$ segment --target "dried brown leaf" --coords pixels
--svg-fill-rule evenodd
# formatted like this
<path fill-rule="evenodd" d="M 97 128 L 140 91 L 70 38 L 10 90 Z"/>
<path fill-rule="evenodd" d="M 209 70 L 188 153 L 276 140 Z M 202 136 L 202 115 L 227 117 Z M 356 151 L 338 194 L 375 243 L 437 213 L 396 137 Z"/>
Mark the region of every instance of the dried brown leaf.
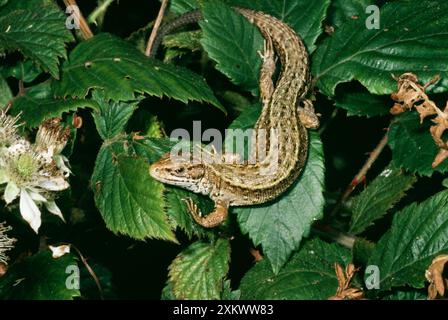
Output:
<path fill-rule="evenodd" d="M 440 255 L 433 259 L 431 264 L 425 273 L 425 278 L 429 281 L 428 294 L 428 299 L 435 299 L 438 295 L 443 297 L 447 286 L 447 280 L 443 278 L 443 273 L 445 265 L 448 261 L 448 255 Z"/>
<path fill-rule="evenodd" d="M 345 269 L 345 275 L 343 268 L 337 263 L 334 264 L 336 276 L 338 280 L 338 287 L 334 296 L 327 299 L 332 300 L 356 300 L 363 299 L 363 293 L 361 289 L 357 288 L 351 288 L 350 283 L 353 277 L 359 269 L 355 268 L 354 264 L 348 264 Z"/>
<path fill-rule="evenodd" d="M 425 92 L 429 86 L 439 81 L 440 76 L 436 75 L 428 82 L 422 86 L 418 83 L 418 79 L 416 75 L 411 73 L 405 73 L 396 78 L 398 86 L 398 91 L 391 94 L 391 98 L 396 102 L 390 110 L 391 114 L 396 115 L 414 107 L 420 115 L 420 123 L 422 123 L 426 117 L 430 116 L 437 115 L 432 121 L 436 124 L 430 127 L 430 133 L 434 141 L 440 150 L 434 159 L 432 165 L 433 168 L 437 167 L 441 162 L 448 158 L 448 144 L 442 137 L 444 133 L 448 128 L 448 101 L 444 111 L 441 111 L 433 101 L 431 101 Z"/>

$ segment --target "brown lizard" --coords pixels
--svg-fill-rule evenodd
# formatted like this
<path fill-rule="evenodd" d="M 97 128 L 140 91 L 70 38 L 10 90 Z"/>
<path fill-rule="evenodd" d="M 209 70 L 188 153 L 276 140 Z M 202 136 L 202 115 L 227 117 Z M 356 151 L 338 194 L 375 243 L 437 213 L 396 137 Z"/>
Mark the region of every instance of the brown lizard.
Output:
<path fill-rule="evenodd" d="M 260 89 L 263 105 L 262 111 L 255 125 L 251 153 L 258 149 L 257 142 L 262 140 L 266 143 L 266 157 L 253 163 L 248 161 L 241 163 L 208 163 L 187 159 L 174 161 L 169 153 L 150 166 L 150 175 L 159 181 L 184 188 L 196 193 L 207 195 L 215 202 L 215 208 L 209 215 L 203 216 L 197 206 L 191 199 L 185 199 L 189 210 L 196 222 L 205 227 L 214 227 L 219 225 L 227 218 L 229 206 L 253 205 L 267 202 L 277 197 L 292 185 L 299 175 L 306 162 L 308 147 L 308 134 L 306 128 L 317 128 L 319 124 L 318 118 L 315 114 L 311 102 L 305 99 L 310 82 L 309 59 L 305 46 L 299 36 L 286 24 L 278 19 L 264 13 L 242 8 L 234 8 L 259 28 L 265 40 L 263 60 L 260 76 Z M 274 48 L 280 59 L 282 70 L 275 87 L 272 78 L 275 71 L 275 55 Z M 202 16 L 199 11 L 187 14 L 189 22 L 201 20 Z M 270 170 L 273 161 L 278 161 L 276 170 Z M 261 129 L 265 130 L 263 140 L 260 136 Z M 233 158 L 227 154 L 223 158 Z M 275 148 L 270 144 L 275 141 Z"/>

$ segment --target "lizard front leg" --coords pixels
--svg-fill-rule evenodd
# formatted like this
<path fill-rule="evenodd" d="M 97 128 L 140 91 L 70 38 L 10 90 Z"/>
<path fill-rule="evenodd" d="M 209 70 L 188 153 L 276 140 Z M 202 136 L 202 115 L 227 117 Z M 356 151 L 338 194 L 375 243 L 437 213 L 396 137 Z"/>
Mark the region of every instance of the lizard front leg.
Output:
<path fill-rule="evenodd" d="M 215 201 L 215 207 L 213 211 L 206 216 L 203 216 L 200 210 L 191 198 L 186 198 L 188 199 L 183 199 L 187 206 L 188 210 L 191 214 L 193 218 L 197 223 L 206 228 L 212 228 L 220 225 L 227 218 L 228 214 L 228 210 L 229 206 L 227 202 L 220 200 Z"/>

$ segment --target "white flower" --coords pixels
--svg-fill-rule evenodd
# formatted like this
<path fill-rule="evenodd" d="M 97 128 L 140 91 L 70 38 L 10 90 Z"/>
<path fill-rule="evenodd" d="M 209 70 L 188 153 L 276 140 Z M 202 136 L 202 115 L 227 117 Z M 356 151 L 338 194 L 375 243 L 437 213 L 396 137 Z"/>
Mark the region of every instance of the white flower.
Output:
<path fill-rule="evenodd" d="M 7 264 L 8 258 L 4 252 L 8 251 L 13 248 L 13 244 L 14 244 L 16 240 L 12 238 L 9 238 L 6 234 L 7 231 L 11 230 L 11 227 L 5 225 L 4 223 L 0 223 L 0 263 L 2 263 Z"/>
<path fill-rule="evenodd" d="M 60 119 L 54 118 L 45 121 L 39 128 L 36 137 L 36 150 L 39 151 L 55 161 L 57 167 L 63 171 L 65 176 L 68 177 L 71 172 L 68 166 L 68 159 L 63 155 L 61 153 L 65 146 L 67 142 L 70 135 L 70 131 L 69 128 L 62 128 L 60 123 Z"/>
<path fill-rule="evenodd" d="M 46 121 L 39 129 L 35 145 L 31 145 L 27 140 L 19 139 L 12 145 L 2 149 L 0 167 L 0 185 L 6 183 L 6 187 L 4 193 L 4 199 L 7 205 L 19 197 L 20 199 L 19 204 L 21 215 L 29 224 L 33 230 L 37 233 L 41 223 L 41 214 L 39 206 L 44 205 L 48 211 L 58 216 L 64 221 L 62 213 L 54 201 L 54 193 L 60 191 L 67 189 L 69 185 L 66 179 L 70 170 L 65 165 L 64 161 L 59 159 L 59 163 L 55 160 L 55 156 L 63 157 L 59 154 L 65 146 L 68 136 L 58 123 Z M 61 165 L 61 160 L 64 165 Z"/>

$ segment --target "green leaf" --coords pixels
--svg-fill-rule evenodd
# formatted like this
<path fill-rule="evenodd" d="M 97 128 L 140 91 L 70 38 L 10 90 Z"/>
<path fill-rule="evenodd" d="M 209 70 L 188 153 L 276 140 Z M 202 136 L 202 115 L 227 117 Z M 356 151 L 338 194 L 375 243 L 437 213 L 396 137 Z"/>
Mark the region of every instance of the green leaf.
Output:
<path fill-rule="evenodd" d="M 221 2 L 215 1 L 210 1 L 203 5 L 203 13 L 204 19 L 199 23 L 203 31 L 202 45 L 210 57 L 217 62 L 216 68 L 232 80 L 233 83 L 248 91 L 256 95 L 258 94 L 258 82 L 261 65 L 261 59 L 257 51 L 263 49 L 263 38 L 257 28 L 253 25 L 243 16 Z"/>
<path fill-rule="evenodd" d="M 358 266 L 359 265 L 367 265 L 367 263 L 375 247 L 374 243 L 369 241 L 362 238 L 356 238 L 355 242 L 354 242 L 352 250 L 353 258 L 353 263 Z"/>
<path fill-rule="evenodd" d="M 178 141 L 172 141 L 166 138 L 148 138 L 142 140 L 132 141 L 132 144 L 128 146 L 131 147 L 135 150 L 135 154 L 139 156 L 139 157 L 143 157 L 147 159 L 150 163 L 154 162 L 158 160 L 166 153 L 170 151 L 173 146 L 180 142 Z"/>
<path fill-rule="evenodd" d="M 54 0 L 39 0 L 19 1 L 15 1 L 13 0 L 9 2 L 7 6 L 3 7 L 1 10 L 1 14 L 8 14 L 15 11 L 20 10 L 32 10 L 41 9 L 46 6 L 53 5 L 55 8 L 54 4 Z"/>
<path fill-rule="evenodd" d="M 383 297 L 382 300 L 427 300 L 427 293 L 424 292 L 420 290 L 421 291 L 415 290 L 405 290 L 407 291 L 400 290 L 395 291 L 395 292 Z"/>
<path fill-rule="evenodd" d="M 242 299 L 258 300 L 273 299 L 280 299 L 293 300 L 297 299 L 310 300 L 327 299 L 335 294 L 338 287 L 338 283 L 334 267 L 334 263 L 338 263 L 344 268 L 351 260 L 350 251 L 336 244 L 329 244 L 317 239 L 306 242 L 299 252 L 293 255 L 289 261 L 281 270 L 277 275 L 273 274 L 268 261 L 264 260 L 256 264 L 243 278 L 241 282 L 240 288 L 242 295 Z"/>
<path fill-rule="evenodd" d="M 195 10 L 198 7 L 197 0 L 174 0 L 170 1 L 170 8 L 174 13 L 181 14 Z"/>
<path fill-rule="evenodd" d="M 74 99 L 70 98 L 64 99 L 58 99 L 52 97 L 49 83 L 44 83 L 31 87 L 24 96 L 19 96 L 14 99 L 11 111 L 12 114 L 19 114 L 21 111 L 21 120 L 30 128 L 38 127 L 44 120 L 55 117 L 59 117 L 65 112 L 74 111 L 81 108 L 91 108 L 95 110 L 100 106 L 94 100 L 86 99 Z"/>
<path fill-rule="evenodd" d="M 307 48 L 310 53 L 316 49 L 315 43 L 317 39 L 322 32 L 322 21 L 325 19 L 327 10 L 330 4 L 330 0 L 317 0 L 311 1 L 289 0 L 229 0 L 229 3 L 235 6 L 239 6 L 263 12 L 273 16 L 285 22 L 302 37 Z"/>
<path fill-rule="evenodd" d="M 163 40 L 163 44 L 166 49 L 167 47 L 164 58 L 164 63 L 169 63 L 176 58 L 180 58 L 189 51 L 193 52 L 201 50 L 202 48 L 200 41 L 203 33 L 199 30 L 194 31 L 181 32 L 165 36 Z"/>
<path fill-rule="evenodd" d="M 446 172 L 448 167 L 448 162 L 445 161 L 435 168 L 432 168 L 432 163 L 439 150 L 431 136 L 429 129 L 431 124 L 428 120 L 421 124 L 417 112 L 411 111 L 400 115 L 394 118 L 388 133 L 388 143 L 392 150 L 393 162 L 395 166 L 405 169 L 413 173 L 417 173 L 424 176 L 431 176 L 434 171 Z"/>
<path fill-rule="evenodd" d="M 417 288 L 423 288 L 425 281 L 425 271 L 435 256 L 448 253 L 448 191 L 443 191 L 418 204 L 414 203 L 406 207 L 395 215 L 390 229 L 379 241 L 369 261 L 369 265 L 377 265 L 380 271 L 380 291 L 388 290 L 392 287 L 407 285 Z"/>
<path fill-rule="evenodd" d="M 220 96 L 227 106 L 228 106 L 234 111 L 239 113 L 250 107 L 251 103 L 247 96 L 245 96 L 242 94 L 234 91 L 228 90 L 223 92 L 222 93 L 221 91 Z"/>
<path fill-rule="evenodd" d="M 302 174 L 296 183 L 278 199 L 263 205 L 235 208 L 239 224 L 243 233 L 248 234 L 256 246 L 261 244 L 264 254 L 269 258 L 274 274 L 278 272 L 294 250 L 298 248 L 303 237 L 308 236 L 312 223 L 322 217 L 324 204 L 323 190 L 324 186 L 324 169 L 322 143 L 316 133 L 311 133 L 309 157 Z"/>
<path fill-rule="evenodd" d="M 223 282 L 229 268 L 230 252 L 230 245 L 227 239 L 219 239 L 213 243 L 197 242 L 194 243 L 180 253 L 173 261 L 169 268 L 169 279 L 172 284 L 174 296 L 178 299 L 201 300 L 220 299 L 223 288 Z"/>
<path fill-rule="evenodd" d="M 75 297 L 80 296 L 80 289 L 71 289 L 66 284 L 75 284 L 79 275 L 79 271 L 77 263 L 73 255 L 69 254 L 56 259 L 52 258 L 51 252 L 46 250 L 27 258 L 21 262 L 11 265 L 6 275 L 0 278 L 0 299 L 5 300 L 71 300 Z"/>
<path fill-rule="evenodd" d="M 387 166 L 368 186 L 368 187 L 357 196 L 353 198 L 350 208 L 352 212 L 350 227 L 349 232 L 353 234 L 359 234 L 366 230 L 373 222 L 386 214 L 388 210 L 394 206 L 399 200 L 405 196 L 406 191 L 412 187 L 416 180 L 414 176 L 406 174 L 403 171 L 392 166 Z"/>
<path fill-rule="evenodd" d="M 0 11 L 0 49 L 5 50 L 20 50 L 24 56 L 30 58 L 45 71 L 48 71 L 53 77 L 58 78 L 59 74 L 58 68 L 59 62 L 59 58 L 66 58 L 65 43 L 73 40 L 73 36 L 65 26 L 65 16 L 54 3 L 50 3 L 37 0 L 30 0 L 26 1 L 19 1 L 24 4 L 20 6 L 8 6 Z"/>
<path fill-rule="evenodd" d="M 174 296 L 173 289 L 173 285 L 172 283 L 168 281 L 164 288 L 162 290 L 161 296 L 161 300 L 176 300 L 176 297 Z"/>
<path fill-rule="evenodd" d="M 1 73 L 5 78 L 9 77 L 13 77 L 27 83 L 34 81 L 41 73 L 41 71 L 30 59 L 25 61 L 19 61 L 16 65 L 2 68 Z"/>
<path fill-rule="evenodd" d="M 218 62 L 217 68 L 229 77 L 232 81 L 255 94 L 258 87 L 258 80 L 261 61 L 257 52 L 264 47 L 261 35 L 255 26 L 250 25 L 246 19 L 236 14 L 224 5 L 223 2 L 233 6 L 239 6 L 267 13 L 287 23 L 302 37 L 309 51 L 313 52 L 316 48 L 315 43 L 322 31 L 321 25 L 331 0 L 316 0 L 311 2 L 292 0 L 277 1 L 273 0 L 229 0 L 217 2 L 218 1 L 204 2 L 203 13 L 206 20 L 200 23 L 204 33 L 202 43 L 209 56 Z M 197 2 L 192 0 L 174 0 L 171 7 L 175 13 L 184 13 L 197 8 Z"/>
<path fill-rule="evenodd" d="M 190 100 L 210 103 L 224 111 L 221 105 L 202 77 L 184 68 L 166 64 L 154 59 L 148 58 L 127 42 L 110 34 L 102 33 L 78 45 L 70 54 L 69 61 L 64 64 L 63 69 L 62 80 L 54 83 L 55 96 L 68 96 L 85 98 L 91 88 L 102 88 L 106 94 L 106 98 L 114 100 L 135 100 L 135 93 L 145 93 L 159 97 L 166 96 L 179 100 L 186 103 Z"/>
<path fill-rule="evenodd" d="M 200 43 L 201 33 L 199 30 L 195 31 L 180 32 L 168 35 L 164 37 L 163 42 L 164 47 L 171 48 L 177 48 L 188 49 L 191 51 L 197 51 L 202 48 Z"/>
<path fill-rule="evenodd" d="M 151 178 L 148 172 L 148 163 L 142 158 L 126 156 L 125 149 L 128 144 L 127 140 L 104 144 L 99 152 L 91 180 L 95 198 L 95 202 L 108 228 L 115 233 L 125 234 L 137 239 L 154 238 L 177 242 L 164 211 L 165 204 L 162 184 Z"/>
<path fill-rule="evenodd" d="M 224 285 L 223 291 L 221 297 L 222 300 L 239 300 L 241 296 L 241 294 L 240 290 L 232 290 L 231 285 L 231 281 L 229 280 L 225 280 Z"/>
<path fill-rule="evenodd" d="M 259 116 L 261 112 L 262 108 L 261 103 L 258 102 L 258 103 L 248 106 L 240 114 L 230 125 L 227 129 L 240 129 L 245 130 L 250 129 L 254 127 L 255 123 Z"/>
<path fill-rule="evenodd" d="M 106 101 L 104 92 L 95 91 L 93 94 L 93 99 L 98 103 L 99 107 L 93 114 L 94 120 L 98 131 L 102 139 L 105 140 L 110 139 L 123 132 L 128 121 L 137 107 L 139 101 L 125 102 Z"/>
<path fill-rule="evenodd" d="M 373 0 L 332 0 L 328 13 L 331 26 L 340 27 L 347 21 L 356 17 L 359 19 L 365 16 L 366 9 L 369 5 L 373 4 Z"/>
<path fill-rule="evenodd" d="M 266 13 L 275 17 L 285 22 L 295 30 L 303 39 L 309 51 L 312 52 L 316 49 L 315 43 L 317 39 L 322 32 L 322 22 L 326 15 L 327 10 L 330 4 L 330 0 L 316 0 L 311 2 L 296 0 L 222 0 L 222 2 L 232 6 L 247 8 Z M 173 12 L 180 14 L 188 12 L 198 8 L 197 0 L 173 0 L 171 3 L 171 8 Z M 207 6 L 208 2 L 205 2 L 204 6 Z M 229 26 L 223 25 L 223 29 Z"/>
<path fill-rule="evenodd" d="M 388 115 L 390 107 L 392 103 L 389 97 L 385 96 L 380 96 L 371 94 L 367 92 L 354 92 L 346 93 L 335 97 L 335 105 L 340 108 L 347 110 L 347 116 L 364 116 L 368 117 Z"/>
<path fill-rule="evenodd" d="M 412 0 L 414 1 L 395 1 L 382 6 L 380 14 L 380 29 L 366 29 L 366 23 L 367 15 L 361 16 L 360 19 L 347 21 L 320 45 L 313 58 L 312 67 L 320 91 L 328 96 L 333 96 L 337 84 L 355 79 L 362 83 L 371 93 L 380 94 L 389 94 L 396 89 L 396 83 L 391 74 L 400 75 L 406 72 L 415 72 L 422 82 L 428 81 L 436 74 L 440 74 L 442 80 L 437 83 L 436 92 L 446 91 L 448 83 L 448 71 L 446 67 L 448 60 L 446 53 L 448 46 L 448 35 L 445 31 L 448 27 L 448 2 Z"/>
<path fill-rule="evenodd" d="M 163 133 L 162 125 L 158 119 L 157 116 L 151 114 L 149 119 L 146 123 L 147 127 L 145 134 L 147 137 L 154 138 L 162 138 L 164 134 Z"/>
<path fill-rule="evenodd" d="M 4 109 L 12 99 L 13 97 L 11 90 L 6 80 L 1 76 L 0 77 L 0 109 Z"/>
<path fill-rule="evenodd" d="M 243 157 L 246 161 L 249 157 L 249 151 L 251 147 L 251 143 L 250 136 L 247 135 L 247 139 L 244 140 L 243 149 L 241 150 L 237 149 L 241 142 L 237 141 L 240 137 L 237 130 L 241 130 L 241 136 L 243 136 L 245 132 L 249 132 L 248 129 L 252 129 L 261 112 L 261 103 L 255 103 L 257 104 L 250 105 L 234 120 L 228 128 L 230 130 L 235 130 L 234 134 L 226 136 L 224 142 L 225 153 L 236 153 Z"/>

